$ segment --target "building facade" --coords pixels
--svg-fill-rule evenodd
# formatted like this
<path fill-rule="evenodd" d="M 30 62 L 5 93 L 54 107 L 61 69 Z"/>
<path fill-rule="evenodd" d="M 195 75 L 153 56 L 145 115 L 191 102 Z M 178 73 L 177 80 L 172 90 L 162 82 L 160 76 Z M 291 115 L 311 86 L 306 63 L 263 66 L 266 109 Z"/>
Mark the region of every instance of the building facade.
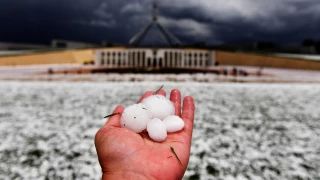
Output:
<path fill-rule="evenodd" d="M 100 49 L 96 50 L 95 59 L 95 64 L 98 66 L 119 67 L 118 68 L 125 67 L 148 68 L 146 67 L 155 68 L 202 68 L 215 65 L 215 58 L 214 51 L 206 50 L 191 49 L 165 48 L 161 49 L 153 48 L 110 48 L 108 49 Z"/>

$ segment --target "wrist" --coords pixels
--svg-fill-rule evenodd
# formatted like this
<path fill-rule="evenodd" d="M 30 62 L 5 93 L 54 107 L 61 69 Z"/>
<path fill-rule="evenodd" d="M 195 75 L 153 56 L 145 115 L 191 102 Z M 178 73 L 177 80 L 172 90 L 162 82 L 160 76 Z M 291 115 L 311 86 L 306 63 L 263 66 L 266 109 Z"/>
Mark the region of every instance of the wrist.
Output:
<path fill-rule="evenodd" d="M 126 180 L 151 180 L 156 179 L 152 177 L 148 177 L 144 175 L 138 173 L 130 172 L 121 173 L 117 173 L 105 172 L 107 173 L 103 173 L 102 178 L 102 180 L 114 180 L 112 179 L 119 180 L 117 179 Z"/>

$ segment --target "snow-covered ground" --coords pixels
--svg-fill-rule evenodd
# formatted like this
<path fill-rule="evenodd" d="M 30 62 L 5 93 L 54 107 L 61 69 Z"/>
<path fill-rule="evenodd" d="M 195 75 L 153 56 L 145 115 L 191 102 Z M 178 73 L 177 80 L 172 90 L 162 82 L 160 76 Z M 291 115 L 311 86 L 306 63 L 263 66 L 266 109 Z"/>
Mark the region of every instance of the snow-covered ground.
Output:
<path fill-rule="evenodd" d="M 163 84 L 166 91 L 176 88 L 180 89 L 183 96 L 191 95 L 195 98 L 196 104 L 195 124 L 189 165 L 184 179 L 235 179 L 239 180 L 250 179 L 254 180 L 267 179 L 320 179 L 320 84 L 234 84 L 230 83 L 212 84 L 208 83 L 138 82 L 107 83 L 91 82 L 84 83 L 70 82 L 20 82 L 0 81 L 0 179 L 100 179 L 101 172 L 97 159 L 93 141 L 95 133 L 106 121 L 101 118 L 110 113 L 119 103 L 125 106 L 132 104 L 138 100 L 143 92 L 156 89 Z"/>

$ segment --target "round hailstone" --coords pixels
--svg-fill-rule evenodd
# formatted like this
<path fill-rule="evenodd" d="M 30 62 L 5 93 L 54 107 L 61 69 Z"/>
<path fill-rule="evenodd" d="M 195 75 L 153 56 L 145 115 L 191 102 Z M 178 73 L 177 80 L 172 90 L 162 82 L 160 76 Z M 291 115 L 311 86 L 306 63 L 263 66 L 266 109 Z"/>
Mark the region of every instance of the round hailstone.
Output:
<path fill-rule="evenodd" d="M 151 114 L 153 118 L 157 118 L 162 120 L 166 118 L 167 116 L 176 114 L 175 113 L 175 110 L 174 105 L 171 101 L 164 96 L 162 95 L 153 95 L 144 99 L 142 102 L 146 106 L 148 110 Z"/>
<path fill-rule="evenodd" d="M 165 140 L 167 136 L 167 133 L 165 125 L 162 120 L 161 120 L 157 118 L 154 118 L 148 122 L 147 126 L 147 130 L 150 138 L 154 140 L 154 141 L 161 142 Z"/>
<path fill-rule="evenodd" d="M 140 103 L 139 104 L 135 104 L 127 107 L 128 108 L 125 108 L 120 121 L 121 127 L 124 127 L 129 129 L 137 133 L 139 133 L 146 129 L 148 123 L 151 119 L 152 117 L 146 106 Z"/>
<path fill-rule="evenodd" d="M 166 117 L 163 121 L 166 127 L 167 132 L 174 132 L 182 130 L 184 127 L 184 121 L 178 116 L 173 115 Z"/>

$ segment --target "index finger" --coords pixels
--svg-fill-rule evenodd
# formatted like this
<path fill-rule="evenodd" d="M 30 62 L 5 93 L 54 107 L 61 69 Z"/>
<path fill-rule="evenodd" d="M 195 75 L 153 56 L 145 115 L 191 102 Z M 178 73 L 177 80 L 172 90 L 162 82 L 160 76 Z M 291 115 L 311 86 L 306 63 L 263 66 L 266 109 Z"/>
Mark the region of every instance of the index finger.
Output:
<path fill-rule="evenodd" d="M 180 117 L 181 115 L 181 94 L 179 90 L 177 89 L 173 89 L 171 92 L 170 96 L 170 100 L 173 102 L 175 109 L 175 115 Z"/>

